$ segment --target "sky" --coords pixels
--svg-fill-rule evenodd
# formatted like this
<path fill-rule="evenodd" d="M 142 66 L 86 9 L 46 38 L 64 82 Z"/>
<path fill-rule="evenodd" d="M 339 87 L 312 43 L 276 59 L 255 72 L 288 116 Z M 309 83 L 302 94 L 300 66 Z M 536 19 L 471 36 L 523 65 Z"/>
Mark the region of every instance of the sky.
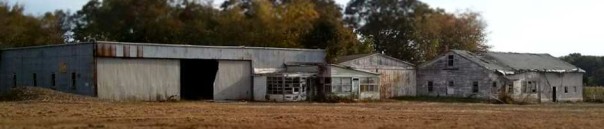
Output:
<path fill-rule="evenodd" d="M 533 53 L 548 53 L 554 56 L 563 56 L 572 53 L 580 53 L 584 55 L 593 55 L 604 56 L 604 13 L 604 0 L 577 0 L 573 1 L 565 0 L 421 0 L 433 7 L 442 8 L 450 12 L 459 12 L 467 9 L 481 13 L 487 25 L 488 39 L 487 44 L 492 46 L 491 51 L 510 52 Z M 30 14 L 39 15 L 47 11 L 52 11 L 58 9 L 65 9 L 73 12 L 80 9 L 88 0 L 8 0 L 10 4 L 19 3 L 25 5 L 25 11 Z M 345 5 L 350 0 L 335 0 L 338 4 Z M 221 0 L 215 0 L 214 4 L 218 4 Z"/>

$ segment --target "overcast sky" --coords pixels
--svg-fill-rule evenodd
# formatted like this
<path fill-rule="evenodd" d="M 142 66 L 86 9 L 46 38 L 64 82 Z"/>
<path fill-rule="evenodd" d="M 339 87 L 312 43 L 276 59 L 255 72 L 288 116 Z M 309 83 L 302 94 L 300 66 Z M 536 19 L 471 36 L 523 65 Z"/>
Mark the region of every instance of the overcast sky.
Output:
<path fill-rule="evenodd" d="M 453 12 L 468 9 L 482 13 L 484 19 L 488 25 L 487 29 L 489 33 L 487 43 L 492 46 L 492 51 L 515 52 L 548 53 L 557 56 L 561 56 L 577 52 L 586 55 L 597 55 L 604 56 L 604 11 L 604 0 L 576 0 L 572 1 L 566 0 L 421 0 L 432 6 L 446 9 L 448 11 Z M 59 9 L 67 9 L 73 11 L 80 9 L 88 0 L 8 0 L 11 4 L 18 2 L 26 6 L 26 13 L 38 15 L 48 11 Z M 350 0 L 336 0 L 340 5 L 344 5 Z M 214 0 L 216 5 L 223 0 Z"/>

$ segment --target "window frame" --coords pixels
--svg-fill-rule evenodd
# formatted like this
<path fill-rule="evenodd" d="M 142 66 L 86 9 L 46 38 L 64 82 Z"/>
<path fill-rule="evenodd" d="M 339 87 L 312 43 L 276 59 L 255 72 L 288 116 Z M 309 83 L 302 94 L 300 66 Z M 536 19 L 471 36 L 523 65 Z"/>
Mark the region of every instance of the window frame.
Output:
<path fill-rule="evenodd" d="M 479 82 L 478 81 L 474 81 L 472 84 L 472 93 L 478 93 L 479 91 Z"/>

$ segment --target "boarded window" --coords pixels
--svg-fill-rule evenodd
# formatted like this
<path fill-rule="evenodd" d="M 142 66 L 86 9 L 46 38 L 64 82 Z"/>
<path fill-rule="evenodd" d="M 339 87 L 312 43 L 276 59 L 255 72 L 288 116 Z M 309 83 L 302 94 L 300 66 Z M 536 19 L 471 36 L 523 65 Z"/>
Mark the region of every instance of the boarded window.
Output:
<path fill-rule="evenodd" d="M 432 81 L 428 81 L 428 92 L 433 92 L 433 82 Z"/>
<path fill-rule="evenodd" d="M 479 85 L 478 82 L 474 81 L 476 82 L 473 82 L 472 91 L 474 93 L 478 93 L 479 89 Z"/>
<path fill-rule="evenodd" d="M 453 66 L 454 64 L 454 55 L 449 55 L 448 58 L 448 64 L 447 62 L 448 66 Z"/>
<path fill-rule="evenodd" d="M 76 74 L 74 71 L 71 75 L 71 88 L 72 90 L 76 90 L 76 86 L 77 88 L 76 83 Z"/>
<path fill-rule="evenodd" d="M 37 77 L 36 73 L 33 73 L 33 86 L 37 86 Z"/>

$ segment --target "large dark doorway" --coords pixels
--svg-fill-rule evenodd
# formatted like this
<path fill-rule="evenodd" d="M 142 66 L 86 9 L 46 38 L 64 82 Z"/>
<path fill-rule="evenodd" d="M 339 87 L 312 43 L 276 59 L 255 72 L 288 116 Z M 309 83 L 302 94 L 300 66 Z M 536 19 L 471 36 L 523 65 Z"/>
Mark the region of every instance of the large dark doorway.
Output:
<path fill-rule="evenodd" d="M 192 59 L 190 60 L 181 60 L 180 64 L 181 68 L 180 67 L 181 72 L 180 75 L 181 86 L 180 90 L 181 94 L 181 99 L 188 100 L 196 100 L 209 99 L 209 100 L 213 99 L 214 82 L 215 80 L 218 68 L 218 60 L 208 60 Z"/>

